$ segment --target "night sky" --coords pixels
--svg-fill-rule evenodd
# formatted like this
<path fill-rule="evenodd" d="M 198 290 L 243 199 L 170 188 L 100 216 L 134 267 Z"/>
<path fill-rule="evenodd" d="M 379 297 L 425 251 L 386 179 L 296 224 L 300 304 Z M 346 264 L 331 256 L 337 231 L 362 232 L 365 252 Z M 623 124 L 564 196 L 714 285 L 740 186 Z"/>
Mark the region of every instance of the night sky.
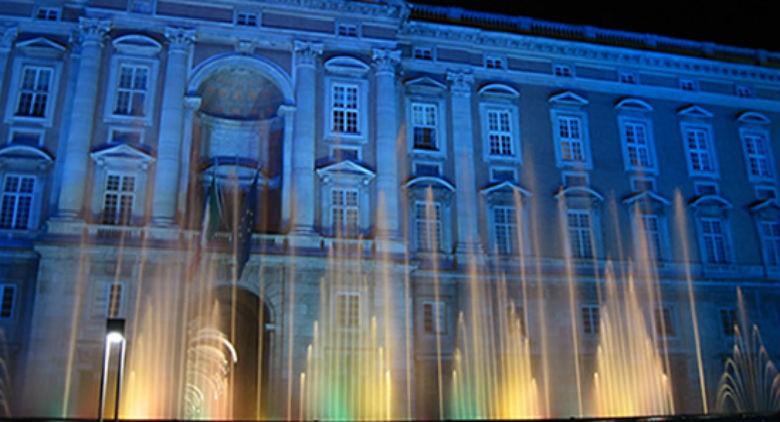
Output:
<path fill-rule="evenodd" d="M 777 0 L 701 1 L 679 0 L 675 2 L 666 0 L 654 1 L 577 1 L 479 0 L 409 0 L 414 3 L 461 7 L 468 9 L 512 15 L 520 15 L 558 22 L 585 25 L 643 33 L 650 33 L 700 41 L 709 41 L 729 45 L 780 51 L 780 25 L 778 21 L 780 4 Z"/>

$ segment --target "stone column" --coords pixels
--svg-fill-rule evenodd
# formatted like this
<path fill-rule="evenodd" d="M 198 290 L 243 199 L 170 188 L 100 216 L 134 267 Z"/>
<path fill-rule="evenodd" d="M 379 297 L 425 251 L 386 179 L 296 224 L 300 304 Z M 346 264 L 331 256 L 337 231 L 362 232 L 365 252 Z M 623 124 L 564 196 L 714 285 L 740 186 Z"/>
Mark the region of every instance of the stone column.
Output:
<path fill-rule="evenodd" d="M 291 105 L 283 104 L 277 110 L 277 115 L 283 119 L 283 142 L 282 146 L 283 150 L 282 155 L 282 196 L 281 227 L 287 227 L 290 221 L 291 215 L 291 193 L 292 185 L 291 181 L 292 175 L 292 158 L 295 111 L 296 107 Z"/>
<path fill-rule="evenodd" d="M 297 109 L 294 120 L 294 136 L 292 152 L 292 194 L 290 199 L 292 214 L 292 234 L 302 236 L 312 236 L 316 234 L 314 230 L 315 200 L 315 179 L 314 166 L 315 156 L 316 88 L 316 72 L 317 62 L 322 52 L 322 44 L 308 43 L 296 41 L 294 46 L 295 52 L 295 98 Z"/>
<path fill-rule="evenodd" d="M 194 31 L 175 28 L 166 28 L 165 35 L 169 42 L 160 120 L 160 127 L 152 204 L 152 222 L 157 225 L 170 225 L 174 223 L 176 212 L 177 185 L 179 175 L 184 113 L 184 99 L 188 70 L 188 58 L 190 47 L 196 37 Z"/>
<path fill-rule="evenodd" d="M 460 255 L 473 253 L 480 254 L 482 249 L 479 237 L 478 224 L 478 198 L 476 190 L 474 155 L 474 136 L 473 136 L 471 95 L 474 78 L 470 73 L 449 71 L 447 77 L 450 82 L 453 149 L 456 188 L 457 236 L 456 252 Z"/>
<path fill-rule="evenodd" d="M 0 35 L 0 56 L 0 89 L 8 90 L 3 85 L 4 80 L 10 52 L 13 46 L 14 41 L 18 34 L 18 29 L 16 25 L 12 26 L 0 27 L 1 34 Z"/>
<path fill-rule="evenodd" d="M 201 97 L 195 95 L 184 97 L 184 113 L 183 124 L 182 147 L 180 153 L 181 166 L 179 172 L 179 184 L 177 204 L 178 215 L 184 215 L 187 211 L 187 200 L 190 172 L 190 163 L 192 144 L 192 134 L 195 115 L 201 104 Z"/>
<path fill-rule="evenodd" d="M 400 238 L 400 211 L 398 169 L 398 161 L 390 157 L 398 157 L 396 143 L 399 135 L 397 90 L 396 81 L 396 67 L 400 60 L 400 51 L 374 49 L 373 58 L 375 69 L 376 91 L 376 145 L 377 169 L 376 186 L 377 190 L 376 229 L 376 244 L 378 252 L 403 253 L 404 245 Z"/>
<path fill-rule="evenodd" d="M 93 130 L 93 120 L 95 115 L 100 67 L 102 56 L 103 41 L 110 26 L 109 22 L 91 18 L 81 17 L 79 22 L 78 43 L 80 47 L 80 62 L 76 79 L 75 91 L 64 153 L 62 179 L 58 203 L 58 216 L 67 219 L 75 219 L 81 216 L 84 202 L 89 153 Z"/>

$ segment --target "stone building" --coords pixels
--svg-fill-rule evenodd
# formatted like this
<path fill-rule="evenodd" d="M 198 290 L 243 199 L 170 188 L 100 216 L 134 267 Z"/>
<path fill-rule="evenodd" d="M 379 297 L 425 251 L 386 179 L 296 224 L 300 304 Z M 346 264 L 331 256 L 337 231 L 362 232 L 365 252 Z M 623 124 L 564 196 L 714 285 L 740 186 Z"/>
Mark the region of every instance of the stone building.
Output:
<path fill-rule="evenodd" d="M 552 415 L 591 414 L 589 395 L 599 333 L 599 288 L 610 269 L 625 275 L 644 255 L 663 301 L 649 303 L 651 326 L 660 326 L 677 412 L 702 412 L 701 374 L 711 407 L 724 356 L 731 352 L 739 286 L 752 321 L 767 330 L 780 324 L 780 210 L 777 199 L 780 126 L 780 57 L 778 53 L 386 0 L 345 1 L 327 0 L 8 0 L 0 3 L 0 190 L 0 321 L 5 409 L 15 415 L 91 416 L 95 410 L 106 316 L 127 319 L 129 361 L 141 354 L 141 332 L 172 343 L 157 356 L 168 400 L 155 415 L 181 415 L 185 395 L 177 350 L 185 347 L 167 335 L 186 333 L 186 291 L 211 179 L 222 189 L 224 219 L 234 221 L 257 173 L 260 187 L 249 261 L 237 280 L 226 226 L 204 253 L 213 264 L 213 290 L 233 286 L 239 352 L 259 359 L 238 359 L 235 417 L 297 416 L 299 373 L 306 371 L 306 348 L 314 339 L 313 321 L 331 320 L 335 329 L 367 330 L 373 316 L 385 330 L 380 341 L 396 351 L 388 361 L 395 391 L 406 391 L 394 416 L 436 417 L 449 388 L 460 313 L 471 305 L 470 282 L 509 284 L 507 299 L 521 309 L 537 377 Z M 779 356 L 780 336 L 767 336 L 766 349 Z M 163 330 L 154 321 L 180 321 Z M 504 313 L 487 300 L 495 318 Z"/>

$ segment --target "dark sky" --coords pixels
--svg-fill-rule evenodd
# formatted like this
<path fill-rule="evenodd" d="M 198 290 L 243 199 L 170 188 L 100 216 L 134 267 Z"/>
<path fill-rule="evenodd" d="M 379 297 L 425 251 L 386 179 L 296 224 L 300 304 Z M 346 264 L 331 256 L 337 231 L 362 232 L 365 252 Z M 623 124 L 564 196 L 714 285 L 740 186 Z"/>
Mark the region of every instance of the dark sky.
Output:
<path fill-rule="evenodd" d="M 415 3 L 462 7 L 468 9 L 514 15 L 522 15 L 552 21 L 663 35 L 702 41 L 710 41 L 723 44 L 780 51 L 780 4 L 777 0 L 701 1 L 679 0 L 675 2 L 666 0 L 636 1 L 590 1 L 466 0 L 409 0 Z"/>

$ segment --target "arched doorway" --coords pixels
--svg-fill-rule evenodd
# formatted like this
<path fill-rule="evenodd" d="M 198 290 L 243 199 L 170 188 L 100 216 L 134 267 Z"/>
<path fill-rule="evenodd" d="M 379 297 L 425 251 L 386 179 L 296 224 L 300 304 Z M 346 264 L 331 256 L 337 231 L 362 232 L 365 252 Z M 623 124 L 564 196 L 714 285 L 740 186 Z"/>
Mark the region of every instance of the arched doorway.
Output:
<path fill-rule="evenodd" d="M 219 304 L 220 313 L 219 317 L 220 329 L 232 343 L 238 357 L 232 372 L 233 418 L 245 420 L 256 419 L 267 414 L 268 407 L 269 375 L 269 360 L 271 348 L 271 331 L 268 327 L 272 324 L 270 309 L 256 294 L 240 287 L 222 286 L 216 289 L 216 298 Z"/>

